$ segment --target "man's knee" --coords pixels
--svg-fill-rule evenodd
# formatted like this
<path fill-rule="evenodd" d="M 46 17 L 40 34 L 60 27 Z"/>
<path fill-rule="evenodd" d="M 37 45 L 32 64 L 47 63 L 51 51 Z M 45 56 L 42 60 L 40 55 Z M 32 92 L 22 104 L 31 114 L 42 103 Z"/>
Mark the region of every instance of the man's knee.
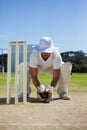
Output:
<path fill-rule="evenodd" d="M 71 75 L 72 68 L 72 64 L 69 62 L 67 62 L 63 64 L 61 68 L 62 73 L 63 72 L 70 73 Z"/>

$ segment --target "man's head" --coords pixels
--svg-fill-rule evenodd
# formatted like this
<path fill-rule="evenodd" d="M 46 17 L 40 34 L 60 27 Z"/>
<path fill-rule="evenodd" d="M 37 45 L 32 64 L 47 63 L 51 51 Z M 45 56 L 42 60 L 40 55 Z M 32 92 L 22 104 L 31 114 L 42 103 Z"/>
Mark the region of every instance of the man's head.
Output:
<path fill-rule="evenodd" d="M 55 50 L 55 49 L 59 49 L 55 47 L 54 47 L 52 39 L 48 37 L 42 37 L 39 42 L 39 44 L 34 47 L 34 51 L 35 50 L 38 52 L 53 53 Z"/>

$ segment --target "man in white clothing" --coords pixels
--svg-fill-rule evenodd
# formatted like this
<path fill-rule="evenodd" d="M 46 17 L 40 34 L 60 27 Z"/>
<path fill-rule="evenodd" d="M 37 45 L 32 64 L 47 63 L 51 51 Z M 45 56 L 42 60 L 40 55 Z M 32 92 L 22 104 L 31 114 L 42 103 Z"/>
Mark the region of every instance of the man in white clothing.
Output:
<path fill-rule="evenodd" d="M 28 84 L 30 80 L 30 78 L 31 78 L 35 87 L 37 88 L 37 94 L 38 98 L 42 101 L 44 101 L 39 93 L 41 92 L 42 94 L 44 91 L 48 91 L 50 92 L 50 96 L 48 98 L 50 99 L 48 99 L 49 101 L 52 100 L 53 90 L 56 86 L 59 81 L 57 92 L 59 94 L 59 98 L 66 100 L 68 100 L 71 98 L 68 95 L 68 88 L 70 76 L 72 68 L 72 66 L 70 62 L 66 62 L 66 63 L 63 62 L 60 54 L 58 50 L 58 48 L 54 47 L 52 39 L 48 37 L 42 37 L 40 40 L 39 44 L 35 46 L 30 57 L 29 63 L 29 67 L 28 70 L 29 68 L 28 72 L 29 70 L 28 77 Z M 44 81 L 44 85 L 39 81 L 38 76 L 39 73 L 49 73 L 53 75 L 51 80 L 49 84 L 45 84 L 45 78 Z M 28 90 L 28 94 L 30 94 L 30 85 L 28 85 L 27 88 Z"/>

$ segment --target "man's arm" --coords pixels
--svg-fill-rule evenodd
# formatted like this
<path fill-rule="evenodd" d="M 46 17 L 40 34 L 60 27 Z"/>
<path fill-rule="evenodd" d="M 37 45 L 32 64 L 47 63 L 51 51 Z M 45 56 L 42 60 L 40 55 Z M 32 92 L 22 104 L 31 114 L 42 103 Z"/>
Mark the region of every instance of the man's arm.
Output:
<path fill-rule="evenodd" d="M 38 68 L 35 68 L 29 67 L 29 72 L 31 76 L 33 82 L 36 87 L 40 86 L 40 83 L 38 79 Z"/>
<path fill-rule="evenodd" d="M 53 69 L 53 78 L 51 82 L 51 86 L 55 87 L 56 86 L 59 79 L 60 71 L 60 69 Z"/>

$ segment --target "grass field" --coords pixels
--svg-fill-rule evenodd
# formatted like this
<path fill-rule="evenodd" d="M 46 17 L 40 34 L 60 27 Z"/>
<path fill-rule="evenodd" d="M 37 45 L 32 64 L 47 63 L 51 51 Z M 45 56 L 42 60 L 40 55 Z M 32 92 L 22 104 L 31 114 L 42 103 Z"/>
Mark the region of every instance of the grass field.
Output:
<path fill-rule="evenodd" d="M 87 73 L 82 74 L 84 73 L 73 73 L 71 77 L 69 87 L 69 91 L 74 92 L 78 92 L 76 91 L 80 92 L 78 91 L 83 92 L 87 92 Z M 6 90 L 7 78 L 7 74 L 2 75 L 1 73 L 0 75 L 0 96 L 6 96 Z M 41 83 L 45 84 L 49 84 L 52 78 L 52 75 L 48 75 L 43 74 L 39 75 L 39 79 L 41 82 Z M 11 86 L 11 90 L 13 94 L 14 92 L 14 74 L 12 74 Z M 31 81 L 32 90 L 35 91 L 36 91 L 34 86 Z M 54 91 L 56 91 L 57 87 L 56 87 Z"/>
<path fill-rule="evenodd" d="M 70 84 L 70 91 L 76 91 L 80 92 L 78 91 L 83 92 L 81 91 L 86 92 L 87 92 L 87 73 L 81 74 L 83 73 L 73 73 L 71 77 Z"/>

